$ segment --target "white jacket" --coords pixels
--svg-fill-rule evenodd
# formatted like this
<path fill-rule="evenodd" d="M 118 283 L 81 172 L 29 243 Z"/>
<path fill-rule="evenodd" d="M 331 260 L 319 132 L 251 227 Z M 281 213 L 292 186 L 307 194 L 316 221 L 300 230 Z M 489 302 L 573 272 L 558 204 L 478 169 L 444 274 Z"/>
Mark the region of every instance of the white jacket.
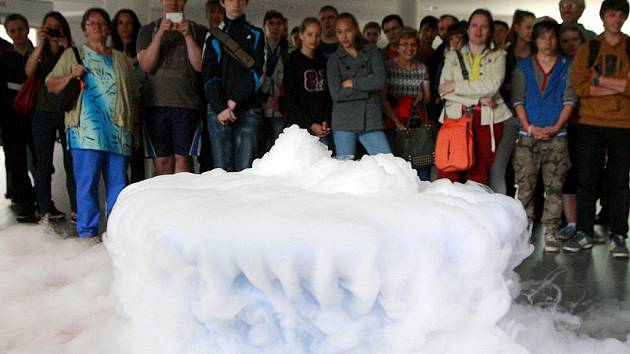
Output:
<path fill-rule="evenodd" d="M 505 77 L 506 59 L 506 52 L 501 49 L 487 52 L 482 59 L 480 69 L 480 78 L 474 81 L 464 80 L 458 57 L 454 50 L 448 51 L 445 55 L 443 71 L 439 83 L 446 81 L 455 81 L 454 92 L 444 95 L 445 105 L 440 116 L 440 122 L 443 122 L 445 114 L 449 119 L 456 119 L 462 116 L 462 107 L 476 105 L 481 97 L 493 97 L 498 106 L 494 109 L 487 106 L 481 106 L 481 125 L 488 125 L 502 122 L 512 117 L 512 113 L 504 101 L 499 91 Z M 468 73 L 472 72 L 470 64 L 466 57 L 466 53 L 462 53 Z"/>

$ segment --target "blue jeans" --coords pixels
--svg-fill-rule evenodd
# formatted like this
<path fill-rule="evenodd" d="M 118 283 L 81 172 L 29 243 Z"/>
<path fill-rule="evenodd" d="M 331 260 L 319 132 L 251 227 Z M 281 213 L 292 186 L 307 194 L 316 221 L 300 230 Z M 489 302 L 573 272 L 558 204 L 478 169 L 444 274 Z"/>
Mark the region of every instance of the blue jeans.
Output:
<path fill-rule="evenodd" d="M 77 231 L 80 237 L 93 237 L 98 235 L 98 228 L 100 215 L 99 202 L 99 183 L 102 174 L 106 185 L 107 210 L 107 215 L 110 215 L 119 194 L 127 183 L 126 173 L 127 161 L 127 157 L 123 155 L 101 151 L 82 149 L 71 149 L 74 166 L 74 173 L 77 185 Z"/>
<path fill-rule="evenodd" d="M 250 167 L 259 150 L 259 137 L 262 126 L 261 109 L 258 108 L 249 110 L 236 112 L 237 119 L 234 123 L 223 125 L 217 120 L 217 114 L 210 109 L 208 111 L 208 127 L 212 153 L 215 168 L 221 168 L 229 172 L 234 172 L 243 170 Z"/>
<path fill-rule="evenodd" d="M 63 112 L 50 112 L 36 111 L 33 116 L 32 128 L 33 139 L 37 163 L 35 167 L 35 172 L 34 176 L 36 197 L 40 214 L 47 213 L 52 202 L 51 189 L 51 177 L 54 172 L 53 161 L 53 156 L 55 145 L 56 135 L 58 132 L 63 148 L 63 162 L 66 175 L 66 187 L 68 194 L 72 211 L 76 211 L 77 207 L 76 196 L 76 186 L 73 171 L 72 157 L 70 151 L 67 150 L 66 138 Z"/>
<path fill-rule="evenodd" d="M 333 133 L 334 142 L 337 156 L 342 157 L 350 157 L 354 158 L 356 154 L 356 142 L 359 141 L 367 151 L 369 155 L 384 154 L 392 153 L 389 144 L 383 131 L 379 130 L 363 132 L 355 132 L 334 130 Z"/>

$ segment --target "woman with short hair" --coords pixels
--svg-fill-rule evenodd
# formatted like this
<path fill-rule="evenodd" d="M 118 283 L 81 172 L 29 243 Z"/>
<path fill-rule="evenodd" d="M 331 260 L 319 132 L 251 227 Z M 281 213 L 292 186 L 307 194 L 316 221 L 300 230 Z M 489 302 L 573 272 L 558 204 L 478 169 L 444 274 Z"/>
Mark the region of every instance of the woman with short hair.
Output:
<path fill-rule="evenodd" d="M 49 91 L 60 94 L 72 79 L 81 78 L 83 87 L 75 105 L 65 116 L 65 123 L 69 148 L 72 153 L 77 190 L 77 230 L 80 237 L 98 237 L 99 213 L 98 185 L 102 174 L 105 182 L 107 197 L 107 215 L 110 214 L 120 191 L 127 185 L 126 173 L 128 156 L 132 153 L 133 125 L 135 118 L 133 111 L 135 80 L 133 66 L 129 64 L 125 54 L 108 46 L 107 39 L 111 31 L 111 21 L 106 11 L 99 8 L 91 8 L 86 11 L 82 18 L 81 27 L 86 37 L 86 43 L 77 49 L 83 64 L 78 64 L 72 49 L 67 49 L 46 79 Z"/>

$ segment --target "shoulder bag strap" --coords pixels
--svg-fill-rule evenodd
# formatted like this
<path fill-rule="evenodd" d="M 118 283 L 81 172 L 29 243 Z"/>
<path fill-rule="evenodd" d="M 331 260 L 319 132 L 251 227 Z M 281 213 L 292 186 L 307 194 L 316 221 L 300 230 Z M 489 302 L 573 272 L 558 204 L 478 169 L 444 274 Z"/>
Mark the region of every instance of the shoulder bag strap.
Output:
<path fill-rule="evenodd" d="M 465 64 L 463 56 L 459 50 L 455 50 L 455 51 L 457 55 L 458 59 L 461 69 L 464 80 L 469 80 L 469 73 Z"/>
<path fill-rule="evenodd" d="M 209 31 L 224 47 L 229 55 L 233 57 L 239 63 L 249 70 L 254 66 L 255 62 L 254 58 L 241 48 L 241 46 L 228 35 L 223 32 L 217 28 L 210 28 Z"/>
<path fill-rule="evenodd" d="M 73 46 L 71 47 L 72 49 L 76 60 L 79 65 L 83 65 L 82 59 L 81 58 L 77 47 Z"/>

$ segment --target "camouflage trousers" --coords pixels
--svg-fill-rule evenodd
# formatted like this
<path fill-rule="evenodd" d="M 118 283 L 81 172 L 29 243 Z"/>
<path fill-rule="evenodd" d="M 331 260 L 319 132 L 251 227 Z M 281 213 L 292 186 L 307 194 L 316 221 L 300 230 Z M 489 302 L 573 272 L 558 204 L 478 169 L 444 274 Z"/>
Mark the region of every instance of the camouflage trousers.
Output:
<path fill-rule="evenodd" d="M 561 222 L 562 208 L 561 194 L 566 175 L 571 165 L 569 157 L 568 143 L 566 137 L 555 137 L 548 141 L 542 141 L 526 136 L 519 136 L 516 146 L 514 160 L 514 167 L 518 189 L 518 198 L 524 206 L 529 221 L 532 222 L 535 216 L 534 207 L 534 193 L 538 181 L 539 171 L 541 171 L 545 193 L 544 211 L 541 220 L 546 232 L 553 233 L 557 232 Z"/>

